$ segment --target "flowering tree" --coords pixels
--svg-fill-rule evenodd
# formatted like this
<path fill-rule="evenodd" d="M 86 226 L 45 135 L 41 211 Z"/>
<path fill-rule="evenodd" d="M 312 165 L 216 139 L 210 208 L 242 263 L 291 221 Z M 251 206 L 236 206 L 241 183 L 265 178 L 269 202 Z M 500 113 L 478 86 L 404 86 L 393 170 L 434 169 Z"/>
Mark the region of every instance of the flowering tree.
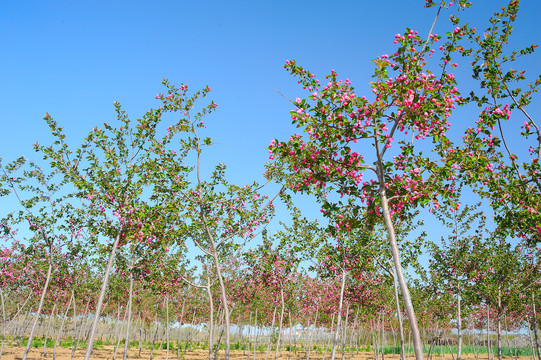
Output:
<path fill-rule="evenodd" d="M 446 239 L 442 237 L 440 246 L 433 244 L 431 251 L 432 255 L 430 262 L 431 282 L 434 287 L 442 291 L 446 291 L 456 296 L 456 312 L 458 344 L 457 360 L 461 360 L 462 342 L 462 328 L 463 298 L 470 299 L 474 290 L 471 285 L 470 273 L 478 265 L 470 256 L 475 246 L 483 237 L 483 231 L 485 231 L 485 217 L 482 212 L 476 211 L 480 204 L 473 206 L 467 205 L 458 211 L 450 212 L 443 208 L 434 212 L 443 225 L 451 230 L 451 235 Z M 473 235 L 469 233 L 478 218 L 480 221 Z"/>
<path fill-rule="evenodd" d="M 422 40 L 416 31 L 408 29 L 404 34 L 396 34 L 394 43 L 399 45 L 393 55 L 383 55 L 375 59 L 374 81 L 371 85 L 374 98 L 358 97 L 349 79 L 339 80 L 336 72 L 332 71 L 325 85 L 313 74 L 297 65 L 295 61 L 287 61 L 285 68 L 299 78 L 299 83 L 310 93 L 305 99 L 297 98 L 292 102 L 296 109 L 291 112 L 292 121 L 306 134 L 295 134 L 286 141 L 273 140 L 270 145 L 270 157 L 274 160 L 268 167 L 268 177 L 284 182 L 292 191 L 315 193 L 322 205 L 322 211 L 327 217 L 338 218 L 336 222 L 341 231 L 349 231 L 360 218 L 359 214 L 364 213 L 366 223 L 374 223 L 378 217 L 384 219 L 397 276 L 411 327 L 416 358 L 423 359 L 421 340 L 413 307 L 402 269 L 393 221 L 408 218 L 417 205 L 425 206 L 431 203 L 437 208 L 440 204 L 436 197 L 453 191 L 451 185 L 444 187 L 448 179 L 439 173 L 437 163 L 416 148 L 417 141 L 431 139 L 436 150 L 448 147 L 446 132 L 450 125 L 447 119 L 459 100 L 454 76 L 446 71 L 448 59 L 442 59 L 443 70 L 438 77 L 427 67 L 434 50 L 430 47 L 441 38 L 430 33 L 426 40 Z M 336 213 L 336 206 L 326 197 L 333 193 L 350 200 L 366 210 L 346 214 Z M 439 175 L 429 177 L 430 172 Z"/>
<path fill-rule="evenodd" d="M 501 231 L 506 234 L 528 239 L 533 243 L 541 242 L 541 164 L 541 131 L 533 116 L 529 115 L 528 108 L 541 84 L 541 75 L 527 84 L 525 71 L 520 71 L 514 68 L 517 60 L 522 56 L 533 53 L 537 45 L 532 45 L 520 50 L 507 50 L 519 9 L 519 1 L 512 0 L 489 19 L 490 25 L 480 36 L 475 28 L 471 28 L 466 24 L 461 24 L 459 18 L 451 18 L 464 37 L 458 38 L 456 47 L 449 47 L 449 51 L 458 51 L 471 62 L 472 75 L 479 86 L 473 89 L 468 100 L 476 103 L 482 109 L 477 120 L 466 129 L 462 145 L 450 150 L 446 155 L 447 161 L 452 162 L 462 181 L 472 186 L 480 196 L 489 199 Z M 510 139 L 519 136 L 523 139 L 520 147 L 516 147 L 517 141 L 511 144 Z M 503 123 L 511 121 L 513 125 Z"/>
<path fill-rule="evenodd" d="M 179 141 L 179 149 L 162 152 L 157 152 L 152 166 L 161 170 L 154 182 L 156 186 L 152 198 L 174 216 L 170 225 L 176 228 L 179 235 L 176 240 L 183 243 L 187 240 L 192 240 L 197 249 L 212 260 L 220 288 L 220 296 L 224 313 L 226 359 L 229 359 L 230 341 L 230 312 L 226 287 L 222 273 L 224 258 L 235 248 L 252 238 L 257 228 L 269 222 L 274 213 L 273 201 L 279 193 L 270 199 L 260 193 L 261 186 L 257 183 L 241 186 L 230 183 L 225 176 L 226 165 L 221 163 L 215 166 L 207 181 L 202 173 L 201 156 L 204 148 L 213 144 L 211 138 L 201 138 L 197 130 L 205 127 L 202 117 L 213 111 L 217 106 L 213 101 L 199 112 L 191 111 L 193 102 L 199 96 L 199 92 L 183 106 L 181 99 L 189 88 L 184 84 L 177 88 L 165 82 L 168 94 L 160 94 L 156 97 L 162 100 L 164 111 L 183 110 L 183 126 L 170 132 L 181 131 L 183 136 Z M 201 94 L 205 95 L 211 90 L 207 86 Z M 192 174 L 191 179 L 183 175 Z"/>
<path fill-rule="evenodd" d="M 61 247 L 69 246 L 70 251 L 74 250 L 77 255 L 79 234 L 82 230 L 81 224 L 74 219 L 74 208 L 70 200 L 71 195 L 65 195 L 67 182 L 58 171 L 54 170 L 47 173 L 44 169 L 34 162 L 29 162 L 22 157 L 4 166 L 0 161 L 0 185 L 4 190 L 4 195 L 12 194 L 20 205 L 20 210 L 8 214 L 2 221 L 4 231 L 12 237 L 24 235 L 28 230 L 30 235 L 25 239 L 30 245 L 27 250 L 31 254 L 35 248 L 33 255 L 36 265 L 45 260 L 42 264 L 46 264 L 46 275 L 36 285 L 43 283 L 43 288 L 34 290 L 40 294 L 40 300 L 37 308 L 34 322 L 30 331 L 28 343 L 22 358 L 27 358 L 35 330 L 46 299 L 54 268 L 59 266 L 53 261 L 63 255 Z"/>
<path fill-rule="evenodd" d="M 183 93 L 174 98 L 165 99 L 166 106 L 147 111 L 142 118 L 132 121 L 118 103 L 114 103 L 119 127 L 105 123 L 102 128 L 94 128 L 79 148 L 72 150 L 66 141 L 64 131 L 48 113 L 45 118 L 55 139 L 51 146 L 35 145 L 36 150 L 41 152 L 54 170 L 63 176 L 65 181 L 74 187 L 74 195 L 82 204 L 89 219 L 86 225 L 94 245 L 110 254 L 104 273 L 85 356 L 87 360 L 93 348 L 93 341 L 108 283 L 110 271 L 113 264 L 118 247 L 130 243 L 139 243 L 150 248 L 166 246 L 165 235 L 172 230 L 167 217 L 168 213 L 145 196 L 145 192 L 152 192 L 154 182 L 158 181 L 163 174 L 162 169 L 156 166 L 155 159 L 157 155 L 168 153 L 167 146 L 171 143 L 173 135 L 183 131 L 188 126 L 184 117 L 172 123 L 165 135 L 160 136 L 157 130 L 163 114 L 167 112 L 186 111 L 192 107 L 195 100 L 202 93 L 200 92 L 189 98 Z M 99 239 L 113 239 L 108 245 L 103 246 Z"/>

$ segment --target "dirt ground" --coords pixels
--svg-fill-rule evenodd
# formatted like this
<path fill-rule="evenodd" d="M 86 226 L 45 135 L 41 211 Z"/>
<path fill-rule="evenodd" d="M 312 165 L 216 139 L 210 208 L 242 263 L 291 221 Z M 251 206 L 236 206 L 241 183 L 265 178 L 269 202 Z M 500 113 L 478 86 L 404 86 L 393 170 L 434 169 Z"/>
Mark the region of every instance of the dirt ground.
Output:
<path fill-rule="evenodd" d="M 1 359 L 4 360 L 20 360 L 25 350 L 23 347 L 5 347 Z M 113 347 L 107 347 L 103 349 L 95 349 L 91 359 L 102 360 L 113 360 Z M 189 352 L 183 357 L 181 352 L 181 359 L 188 360 L 203 360 L 208 359 L 208 350 L 196 350 Z M 47 358 L 42 355 L 42 349 L 32 348 L 27 359 L 32 360 L 39 360 L 52 359 L 52 349 L 48 349 Z M 150 350 L 143 350 L 140 358 L 138 356 L 138 349 L 133 349 L 128 352 L 128 358 L 132 359 L 150 359 Z M 71 360 L 71 350 L 67 348 L 57 348 L 56 356 L 56 360 Z M 249 356 L 242 351 L 231 351 L 230 358 L 236 360 L 253 360 L 253 353 Z M 373 353 L 364 352 L 357 355 L 353 352 L 350 360 L 376 360 Z M 166 355 L 166 350 L 154 350 L 153 360 L 164 360 Z M 304 352 L 298 352 L 296 357 L 293 353 L 290 359 L 295 360 L 307 359 Z M 450 354 L 442 357 L 438 355 L 433 357 L 432 360 L 453 360 Z M 84 359 L 84 349 L 76 351 L 74 359 Z M 323 358 L 323 354 L 316 354 L 312 351 L 309 359 L 320 360 Z M 399 360 L 399 355 L 385 355 L 384 360 Z M 462 360 L 476 360 L 474 354 L 470 355 L 462 355 Z M 256 353 L 256 360 L 261 360 L 265 359 L 265 353 Z M 170 351 L 169 360 L 176 360 L 176 351 Z M 283 360 L 288 360 L 289 352 L 283 352 L 280 358 Z M 123 355 L 122 349 L 118 349 L 117 360 L 121 360 Z M 486 354 L 481 354 L 477 360 L 488 360 Z M 274 360 L 274 352 L 269 352 L 268 360 Z M 223 359 L 223 351 L 219 351 L 218 359 Z M 530 360 L 530 357 L 519 357 L 519 360 Z M 324 358 L 330 360 L 330 352 L 328 352 Z M 336 359 L 341 360 L 341 353 L 337 353 Z M 349 353 L 346 353 L 345 359 L 349 360 Z M 408 360 L 414 360 L 414 356 L 410 355 Z M 503 357 L 507 360 L 513 360 L 509 357 Z"/>

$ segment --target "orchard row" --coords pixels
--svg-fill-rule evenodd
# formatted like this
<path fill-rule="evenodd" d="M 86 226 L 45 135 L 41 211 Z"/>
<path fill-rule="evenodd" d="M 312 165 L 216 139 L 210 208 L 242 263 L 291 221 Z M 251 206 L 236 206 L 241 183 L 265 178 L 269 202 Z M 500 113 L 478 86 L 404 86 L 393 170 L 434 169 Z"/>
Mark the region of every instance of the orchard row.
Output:
<path fill-rule="evenodd" d="M 538 244 L 541 239 L 541 132 L 528 108 L 541 82 L 541 77 L 529 82 L 524 72 L 512 68 L 519 57 L 534 53 L 535 45 L 516 51 L 507 50 L 520 4 L 514 0 L 495 13 L 482 33 L 459 19 L 471 4 L 461 0 L 456 4 L 440 2 L 436 18 L 446 11 L 451 12 L 449 31 L 442 36 L 430 32 L 423 37 L 411 28 L 395 36 L 393 51 L 374 59 L 374 72 L 368 95 L 360 97 L 348 79 L 340 79 L 335 71 L 321 78 L 291 60 L 284 65 L 307 93 L 292 100 L 291 120 L 299 132 L 284 140 L 271 140 L 264 184 L 234 185 L 228 180 L 224 163 L 214 166 L 208 175 L 202 156 L 214 140 L 203 136 L 206 117 L 217 109 L 217 104 L 206 100 L 210 87 L 192 93 L 186 84 L 176 86 L 164 80 L 165 91 L 156 96 L 159 105 L 133 121 L 115 101 L 116 121 L 93 129 L 79 146 L 74 146 L 63 129 L 48 113 L 44 118 L 54 139 L 50 145 L 34 145 L 40 157 L 0 163 L 0 193 L 9 205 L 1 221 L 2 238 L 0 273 L 3 341 L 26 338 L 25 360 L 45 317 L 57 342 L 65 336 L 64 322 L 72 325 L 74 337 L 84 338 L 86 360 L 91 357 L 98 334 L 112 321 L 118 343 L 123 337 L 126 347 L 135 336 L 134 327 L 162 329 L 166 335 L 180 323 L 203 326 L 209 359 L 213 357 L 212 349 L 223 341 L 228 360 L 233 337 L 258 349 L 257 334 L 274 344 L 276 358 L 295 328 L 304 327 L 304 346 L 327 339 L 331 360 L 340 347 L 366 345 L 381 351 L 386 331 L 396 334 L 402 357 L 411 349 L 417 360 L 424 359 L 423 343 L 435 344 L 456 331 L 457 358 L 461 357 L 464 331 L 486 331 L 488 347 L 494 330 L 498 356 L 502 358 L 502 332 L 531 330 L 531 348 L 540 356 L 537 335 L 540 281 Z M 426 238 L 419 214 L 436 217 L 448 235 L 441 240 Z M 472 192 L 489 203 L 497 226 L 489 232 L 482 208 L 461 198 L 462 191 Z M 295 194 L 309 194 L 321 207 L 321 219 L 308 219 Z M 291 216 L 274 234 L 268 234 L 267 226 L 274 218 L 278 202 Z M 468 108 L 473 118 L 457 123 L 452 116 L 459 105 Z M 458 80 L 457 67 L 467 68 L 477 85 Z M 419 257 L 425 251 L 431 262 L 425 267 Z M 241 327 L 253 332 L 254 338 L 242 336 Z M 268 183 L 278 184 L 278 191 L 271 193 Z M 248 242 L 261 235 L 260 245 Z"/>

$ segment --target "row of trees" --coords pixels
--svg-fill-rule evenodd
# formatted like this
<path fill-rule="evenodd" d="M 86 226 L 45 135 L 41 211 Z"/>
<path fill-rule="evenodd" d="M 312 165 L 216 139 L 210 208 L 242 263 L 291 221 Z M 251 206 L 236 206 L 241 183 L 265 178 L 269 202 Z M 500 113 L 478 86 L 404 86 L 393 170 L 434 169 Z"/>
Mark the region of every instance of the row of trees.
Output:
<path fill-rule="evenodd" d="M 313 265 L 313 275 L 304 271 L 292 248 L 285 244 L 273 245 L 273 239 L 269 239 L 251 251 L 233 256 L 224 264 L 224 282 L 229 301 L 230 323 L 234 325 L 235 342 L 266 354 L 270 342 L 276 359 L 283 350 L 295 348 L 306 353 L 308 348 L 327 349 L 332 358 L 340 349 L 370 349 L 381 354 L 384 346 L 397 346 L 405 358 L 411 347 L 411 337 L 402 329 L 409 324 L 403 310 L 403 302 L 397 299 L 396 282 L 388 254 L 381 249 L 374 248 L 357 251 L 328 244 L 318 249 L 317 261 Z M 538 251 L 531 249 L 510 249 L 507 245 L 499 246 L 485 239 L 474 238 L 475 250 L 461 255 L 462 267 L 448 265 L 452 255 L 465 247 L 450 246 L 446 252 L 435 247 L 431 266 L 430 278 L 409 283 L 416 309 L 423 345 L 462 345 L 462 332 L 468 333 L 466 345 L 495 346 L 500 357 L 503 349 L 518 353 L 517 347 L 538 347 L 535 307 L 539 307 L 539 289 L 527 286 L 539 276 L 531 264 L 539 258 Z M 142 341 L 152 342 L 152 347 L 175 349 L 178 355 L 196 341 L 203 341 L 213 359 L 214 349 L 225 341 L 225 311 L 221 301 L 220 285 L 216 280 L 216 272 L 203 267 L 201 275 L 186 279 L 163 276 L 179 270 L 178 262 L 158 262 L 149 267 L 128 269 L 120 257 L 116 262 L 95 334 L 100 343 L 114 344 L 116 354 L 123 339 L 125 357 L 130 343 L 141 351 Z M 26 248 L 18 243 L 9 253 L 9 266 L 3 267 L 3 274 L 12 274 L 2 285 L 3 338 L 14 344 L 23 344 L 36 322 L 35 335 L 56 348 L 64 337 L 71 337 L 73 350 L 88 344 L 100 291 L 104 268 L 83 262 L 73 274 L 62 272 L 63 259 L 54 258 L 53 277 L 40 316 L 36 317 L 40 301 L 40 286 L 46 281 L 47 271 L 39 258 L 25 256 Z M 516 336 L 525 329 L 529 329 L 531 344 Z M 208 288 L 198 289 L 192 281 L 208 284 Z M 457 337 L 452 329 L 460 329 Z"/>
<path fill-rule="evenodd" d="M 79 146 L 75 146 L 51 115 L 44 116 L 54 138 L 52 145 L 34 145 L 42 159 L 33 161 L 22 158 L 1 165 L 0 194 L 18 203 L 21 208 L 2 218 L 2 235 L 6 240 L 1 271 L 4 332 L 22 308 L 14 306 L 27 296 L 33 319 L 23 360 L 27 357 L 41 315 L 65 308 L 86 303 L 86 315 L 93 319 L 87 331 L 85 360 L 92 355 L 95 334 L 109 306 L 125 309 L 127 347 L 131 322 L 141 318 L 133 303 L 154 299 L 158 308 L 191 294 L 204 294 L 208 307 L 201 316 L 208 326 L 209 359 L 213 354 L 215 314 L 223 316 L 225 356 L 228 360 L 234 314 L 259 314 L 260 325 L 268 320 L 278 329 L 277 354 L 285 321 L 325 326 L 333 331 L 331 359 L 339 341 L 341 324 L 375 324 L 377 317 L 397 320 L 404 355 L 405 337 L 403 323 L 407 322 L 415 357 L 423 360 L 421 327 L 457 328 L 460 360 L 461 330 L 470 314 L 486 311 L 487 325 L 493 310 L 501 350 L 502 321 L 518 328 L 529 322 L 536 328 L 535 308 L 539 277 L 537 244 L 541 235 L 539 168 L 541 133 L 527 109 L 541 81 L 540 77 L 524 89 L 525 73 L 512 69 L 515 59 L 533 52 L 535 45 L 508 53 L 506 48 L 519 7 L 519 1 L 511 1 L 490 19 L 490 27 L 481 35 L 457 16 L 471 5 L 463 0 L 454 5 L 440 2 L 436 20 L 444 8 L 451 8 L 451 30 L 442 37 L 431 32 L 424 38 L 411 28 L 395 36 L 395 52 L 376 58 L 370 97 L 357 96 L 351 83 L 332 71 L 324 82 L 292 60 L 285 65 L 309 94 L 295 99 L 291 118 L 300 131 L 285 141 L 271 140 L 265 178 L 280 185 L 274 195 L 262 184 L 236 185 L 228 182 L 224 163 L 209 170 L 201 158 L 212 139 L 200 137 L 205 127 L 204 118 L 218 107 L 212 100 L 201 107 L 211 88 L 190 93 L 186 84 L 177 87 L 164 80 L 165 92 L 156 96 L 159 106 L 133 121 L 116 102 L 117 123 L 93 129 Z M 408 235 L 425 226 L 417 223 L 420 207 L 435 213 L 452 234 L 440 244 Z M 463 187 L 490 201 L 498 228 L 489 234 L 482 215 L 470 205 L 459 209 Z M 260 233 L 273 218 L 278 198 L 291 214 L 291 221 L 269 238 L 265 230 L 261 247 L 251 250 L 245 245 Z M 457 140 L 451 134 L 452 114 L 457 106 L 478 105 L 482 111 Z M 530 150 L 513 153 L 501 123 L 512 117 L 524 117 L 521 133 Z M 307 219 L 296 206 L 296 193 L 308 193 L 321 204 L 322 220 Z M 479 84 L 471 89 L 461 86 L 452 72 L 463 58 L 471 61 L 473 76 Z M 127 287 L 129 296 L 125 305 L 114 301 L 113 279 Z M 433 255 L 428 274 L 418 263 L 419 253 L 428 247 Z M 408 266 L 418 274 L 408 281 L 403 267 Z M 443 308 L 439 311 L 425 304 L 430 299 Z"/>

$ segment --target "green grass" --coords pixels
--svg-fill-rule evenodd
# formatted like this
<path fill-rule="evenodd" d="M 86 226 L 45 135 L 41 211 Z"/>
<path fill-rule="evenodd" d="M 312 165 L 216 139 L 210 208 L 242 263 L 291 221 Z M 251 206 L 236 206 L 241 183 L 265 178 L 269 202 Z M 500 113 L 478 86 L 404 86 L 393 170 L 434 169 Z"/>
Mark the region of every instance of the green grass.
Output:
<path fill-rule="evenodd" d="M 430 349 L 430 346 L 426 345 L 423 348 L 423 353 L 427 354 L 430 352 L 435 355 L 448 354 L 457 354 L 458 348 L 457 346 L 437 345 Z M 529 347 L 523 348 L 517 348 L 516 351 L 513 347 L 511 350 L 507 347 L 502 347 L 502 356 L 515 356 L 515 354 L 519 356 L 532 356 L 531 350 Z M 482 347 L 478 346 L 476 347 L 472 345 L 462 345 L 462 354 L 487 354 L 487 347 L 485 346 Z M 388 346 L 383 348 L 383 354 L 400 354 L 400 345 L 394 346 Z M 491 354 L 497 354 L 497 348 L 498 347 L 495 346 L 491 347 Z M 406 351 L 413 355 L 413 349 L 409 349 L 406 345 Z"/>
<path fill-rule="evenodd" d="M 430 353 L 435 356 L 446 354 L 457 354 L 457 346 L 437 345 L 431 348 L 426 344 L 423 348 L 424 355 Z M 531 356 L 533 351 L 528 347 L 519 348 L 515 349 L 502 346 L 502 355 L 507 357 L 516 356 Z M 487 346 L 462 345 L 462 354 L 487 354 Z M 186 345 L 185 340 L 179 344 L 175 340 L 171 340 L 169 345 L 170 351 L 176 351 L 179 346 L 182 353 Z M 383 354 L 400 354 L 400 345 L 394 346 L 387 346 L 383 348 Z M 73 338 L 69 336 L 60 341 L 58 346 L 64 348 L 71 348 L 73 345 Z M 95 348 L 103 348 L 107 346 L 115 345 L 115 343 L 105 340 L 96 340 L 94 344 Z M 192 350 L 202 349 L 205 350 L 209 348 L 205 342 L 195 341 L 191 345 Z M 43 348 L 44 344 L 44 338 L 33 338 L 32 345 L 33 348 Z M 351 351 L 371 352 L 375 350 L 369 346 L 358 348 L 351 348 Z M 164 341 L 161 343 L 156 341 L 154 345 L 155 349 L 166 349 L 168 344 Z M 47 348 L 54 348 L 56 337 L 47 338 Z M 141 342 L 144 349 L 150 350 L 152 346 L 152 340 Z M 243 345 L 237 342 L 231 344 L 231 350 L 242 350 Z M 130 343 L 130 348 L 135 349 L 139 349 L 139 340 L 132 340 Z M 266 351 L 266 344 L 259 344 L 257 351 Z M 286 351 L 290 351 L 290 345 L 284 343 L 282 348 Z M 492 345 L 491 350 L 492 354 L 497 355 L 497 347 Z M 82 338 L 79 343 L 79 348 L 85 347 L 86 343 Z M 25 347 L 29 339 L 22 339 L 21 346 Z M 413 349 L 406 346 L 406 351 L 413 355 Z M 298 350 L 298 346 L 291 345 L 291 351 Z M 120 347 L 124 347 L 125 339 L 120 340 Z M 220 350 L 224 350 L 225 346 L 222 341 L 220 344 Z M 312 345 L 313 351 L 317 349 L 317 345 Z M 349 351 L 349 347 L 346 347 L 346 351 Z M 6 339 L 8 344 L 10 339 Z M 252 346 L 249 347 L 253 351 Z"/>

